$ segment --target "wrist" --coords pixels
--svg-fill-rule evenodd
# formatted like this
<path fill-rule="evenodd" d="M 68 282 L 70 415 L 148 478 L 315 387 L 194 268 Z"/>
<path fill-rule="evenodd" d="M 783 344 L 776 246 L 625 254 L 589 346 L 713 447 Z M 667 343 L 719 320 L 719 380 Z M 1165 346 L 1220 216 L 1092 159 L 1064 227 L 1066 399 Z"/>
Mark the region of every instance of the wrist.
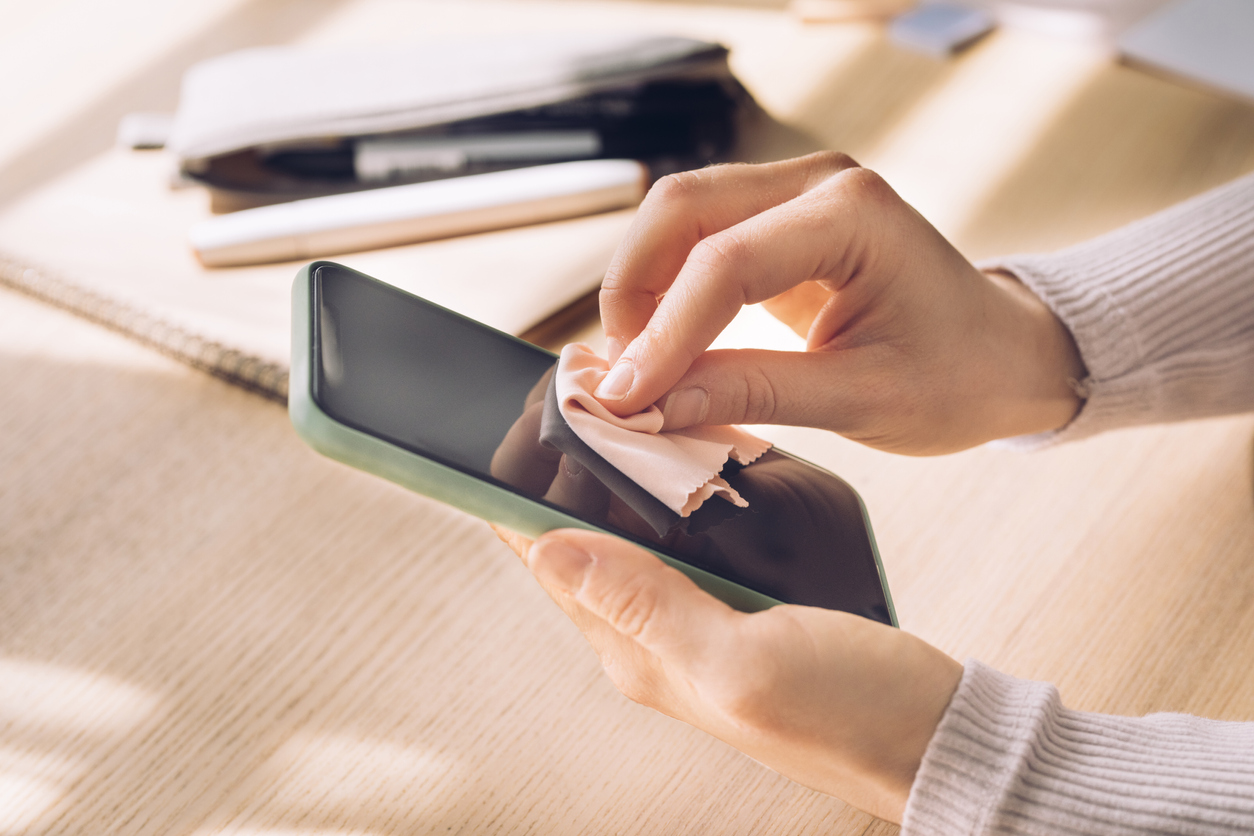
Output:
<path fill-rule="evenodd" d="M 1069 330 L 1045 303 L 1011 274 L 998 271 L 985 271 L 1000 310 L 991 318 L 996 334 L 992 342 L 997 356 L 992 359 L 998 369 L 991 399 L 992 414 L 990 419 L 993 438 L 1003 438 L 1047 432 L 1062 428 L 1074 418 L 1082 406 L 1081 383 L 1087 376 L 1087 370 L 1074 339 Z"/>
<path fill-rule="evenodd" d="M 874 687 L 861 693 L 857 703 L 839 712 L 844 718 L 857 717 L 855 741 L 846 741 L 845 750 L 854 755 L 850 765 L 853 777 L 847 785 L 832 792 L 877 817 L 900 824 L 919 769 L 935 733 L 964 675 L 963 665 L 945 653 L 905 630 L 869 623 L 853 637 L 865 655 L 865 667 L 848 671 L 852 680 Z"/>
<path fill-rule="evenodd" d="M 875 811 L 880 817 L 900 824 L 918 771 L 937 728 L 961 682 L 964 667 L 949 656 L 910 635 L 913 654 L 918 657 L 911 668 L 916 674 L 911 683 L 913 698 L 910 710 L 896 725 L 891 760 L 891 768 L 884 777 L 886 808 Z"/>

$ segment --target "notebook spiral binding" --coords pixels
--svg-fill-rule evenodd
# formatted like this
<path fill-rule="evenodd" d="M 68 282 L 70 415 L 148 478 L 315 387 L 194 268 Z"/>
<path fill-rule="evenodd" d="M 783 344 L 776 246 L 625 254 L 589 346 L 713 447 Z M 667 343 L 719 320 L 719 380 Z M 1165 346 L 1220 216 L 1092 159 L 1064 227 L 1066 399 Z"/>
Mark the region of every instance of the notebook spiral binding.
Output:
<path fill-rule="evenodd" d="M 153 316 L 125 303 L 110 299 L 60 276 L 0 254 L 0 284 L 73 313 L 121 334 L 176 360 L 269 400 L 287 406 L 289 369 L 285 365 L 254 356 L 205 338 Z"/>

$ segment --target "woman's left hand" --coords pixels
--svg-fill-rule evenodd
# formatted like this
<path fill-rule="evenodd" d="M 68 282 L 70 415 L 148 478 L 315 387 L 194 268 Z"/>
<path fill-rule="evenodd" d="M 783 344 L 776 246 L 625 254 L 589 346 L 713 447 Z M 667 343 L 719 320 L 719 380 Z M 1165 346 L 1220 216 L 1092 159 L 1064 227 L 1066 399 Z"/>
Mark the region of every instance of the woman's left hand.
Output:
<path fill-rule="evenodd" d="M 498 534 L 520 555 L 541 584 L 584 633 L 614 684 L 631 699 L 707 731 L 771 768 L 807 786 L 838 797 L 881 818 L 900 823 L 913 779 L 936 727 L 963 674 L 961 664 L 906 632 L 849 613 L 785 604 L 752 614 L 738 612 L 698 588 L 689 578 L 639 547 L 609 535 L 577 530 L 552 531 L 534 542 L 498 528 Z"/>

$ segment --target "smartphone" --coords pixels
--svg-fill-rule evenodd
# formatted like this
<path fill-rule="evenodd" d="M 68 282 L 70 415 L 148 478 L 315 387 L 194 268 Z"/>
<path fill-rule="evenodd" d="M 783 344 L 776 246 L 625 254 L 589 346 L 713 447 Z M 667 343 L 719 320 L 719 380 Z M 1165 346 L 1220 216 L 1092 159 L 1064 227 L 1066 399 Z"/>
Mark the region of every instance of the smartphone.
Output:
<path fill-rule="evenodd" d="M 300 270 L 293 285 L 292 352 L 289 413 L 300 437 L 321 453 L 530 537 L 564 526 L 608 532 L 646 548 L 730 605 L 749 612 L 786 602 L 841 610 L 896 626 L 896 617 L 864 504 L 852 487 L 831 472 L 775 448 L 745 467 L 731 461 L 721 474 L 750 503 L 743 509 L 714 496 L 687 518 L 659 519 L 613 480 L 602 481 L 575 458 L 542 438 L 548 385 L 556 355 L 341 265 L 319 260 Z"/>

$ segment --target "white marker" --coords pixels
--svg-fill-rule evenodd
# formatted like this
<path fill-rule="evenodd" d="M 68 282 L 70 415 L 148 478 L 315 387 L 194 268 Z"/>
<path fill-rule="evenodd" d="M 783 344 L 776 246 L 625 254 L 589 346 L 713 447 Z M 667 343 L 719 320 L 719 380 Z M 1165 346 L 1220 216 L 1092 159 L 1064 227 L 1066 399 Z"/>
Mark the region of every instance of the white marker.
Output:
<path fill-rule="evenodd" d="M 489 230 L 556 220 L 636 205 L 643 199 L 649 181 L 646 166 L 634 160 L 589 160 L 554 164 L 300 200 L 218 216 L 195 225 L 190 232 L 190 244 L 204 265 L 216 267 L 293 260 L 397 245 Z"/>

